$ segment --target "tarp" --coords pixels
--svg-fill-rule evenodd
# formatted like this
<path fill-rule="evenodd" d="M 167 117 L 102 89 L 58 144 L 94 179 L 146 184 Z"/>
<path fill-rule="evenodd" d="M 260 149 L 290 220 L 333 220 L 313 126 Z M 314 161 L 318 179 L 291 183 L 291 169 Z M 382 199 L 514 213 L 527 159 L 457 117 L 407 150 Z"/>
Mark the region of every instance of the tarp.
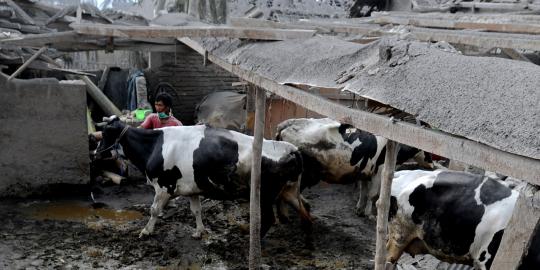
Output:
<path fill-rule="evenodd" d="M 226 91 L 216 92 L 205 96 L 196 108 L 196 119 L 197 123 L 211 125 L 209 126 L 224 128 L 238 131 L 242 131 L 245 129 L 246 117 L 245 109 L 246 103 L 246 95 L 234 92 Z"/>
<path fill-rule="evenodd" d="M 505 151 L 533 158 L 540 159 L 540 115 L 539 66 L 525 62 L 496 58 L 463 56 L 446 43 L 431 44 L 390 38 L 364 45 L 352 43 L 331 37 L 316 37 L 302 41 L 296 40 L 270 42 L 254 42 L 209 38 L 196 40 L 213 54 L 234 64 L 282 84 L 302 84 L 319 87 L 343 89 L 391 106 L 411 114 L 441 130 L 495 147 Z"/>

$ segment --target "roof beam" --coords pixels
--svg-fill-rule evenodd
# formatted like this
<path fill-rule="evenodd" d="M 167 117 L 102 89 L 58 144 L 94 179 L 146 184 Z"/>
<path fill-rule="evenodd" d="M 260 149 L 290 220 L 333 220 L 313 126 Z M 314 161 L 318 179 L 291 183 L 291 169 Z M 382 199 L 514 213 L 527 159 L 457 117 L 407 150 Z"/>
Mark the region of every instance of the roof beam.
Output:
<path fill-rule="evenodd" d="M 404 122 L 395 122 L 384 116 L 349 108 L 308 92 L 290 86 L 282 85 L 276 82 L 237 65 L 233 65 L 213 54 L 208 52 L 208 60 L 248 82 L 254 84 L 302 106 L 307 109 L 334 119 L 350 116 L 353 125 L 363 130 L 385 137 L 389 139 L 449 158 L 454 159 L 492 171 L 522 179 L 536 185 L 540 185 L 540 160 L 509 153 L 480 143 L 443 132 L 424 128 Z M 184 43 L 198 52 L 207 51 L 196 42 L 192 40 Z M 187 39 L 181 39 L 182 43 Z"/>
<path fill-rule="evenodd" d="M 381 25 L 388 24 L 410 25 L 412 26 L 434 28 L 461 29 L 473 29 L 494 32 L 520 33 L 529 34 L 540 34 L 540 25 L 531 23 L 526 23 L 522 22 L 518 23 L 499 23 L 479 22 L 446 18 L 447 19 L 414 17 L 399 15 L 380 15 L 380 13 L 374 18 L 374 22 Z"/>
<path fill-rule="evenodd" d="M 248 27 L 243 28 L 226 26 L 182 26 L 178 27 L 170 26 L 132 26 L 116 25 L 94 24 L 79 24 L 73 23 L 69 25 L 79 34 L 101 36 L 109 36 L 127 38 L 143 38 L 182 37 L 223 37 L 247 39 L 268 40 L 306 39 L 311 37 L 315 34 L 315 30 L 279 29 L 258 28 Z"/>
<path fill-rule="evenodd" d="M 446 41 L 450 43 L 493 48 L 493 47 L 532 50 L 540 50 L 540 35 L 508 33 L 501 33 L 460 30 L 434 29 L 415 27 L 410 26 L 409 29 L 411 36 L 420 41 Z M 353 34 L 359 34 L 371 36 L 389 36 L 399 34 L 403 32 L 396 32 L 374 24 L 356 24 L 354 25 L 340 24 L 330 22 L 323 24 L 312 22 L 293 23 L 292 25 L 287 23 L 278 23 L 254 19 L 238 18 L 232 18 L 231 24 L 240 26 L 252 24 L 258 27 L 285 28 L 295 27 L 300 28 L 320 29 L 325 29 L 329 31 L 339 32 Z"/>

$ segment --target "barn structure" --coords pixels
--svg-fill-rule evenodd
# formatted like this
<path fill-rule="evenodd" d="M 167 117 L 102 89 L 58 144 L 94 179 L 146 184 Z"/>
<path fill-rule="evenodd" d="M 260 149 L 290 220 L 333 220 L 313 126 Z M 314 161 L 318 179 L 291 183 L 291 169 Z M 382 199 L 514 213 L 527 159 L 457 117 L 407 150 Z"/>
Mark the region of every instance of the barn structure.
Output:
<path fill-rule="evenodd" d="M 142 51 L 148 53 L 149 69 L 145 71 L 149 86 L 165 82 L 172 86 L 179 102 L 175 110 L 183 123 L 193 124 L 194 104 L 217 87 L 223 90 L 246 90 L 248 103 L 246 122 L 249 130 L 253 125 L 256 142 L 262 142 L 263 137 L 271 138 L 276 124 L 290 117 L 325 116 L 335 119 L 348 118 L 351 124 L 361 129 L 387 138 L 393 142 L 387 147 L 384 177 L 378 207 L 375 269 L 383 269 L 389 195 L 395 163 L 397 143 L 405 144 L 451 159 L 526 181 L 530 186 L 523 190 L 494 262 L 492 269 L 518 269 L 540 220 L 538 189 L 540 182 L 540 108 L 540 93 L 537 89 L 538 62 L 533 52 L 540 51 L 540 19 L 535 15 L 509 14 L 463 14 L 392 12 L 372 13 L 372 17 L 359 19 L 319 19 L 277 22 L 244 17 L 228 18 L 228 25 L 209 24 L 181 15 L 166 18 L 151 24 L 119 23 L 85 5 L 74 10 L 41 9 L 49 15 L 46 25 L 61 22 L 65 30 L 48 32 L 20 9 L 15 9 L 34 33 L 0 40 L 0 46 L 7 50 L 24 47 L 32 52 L 20 68 L 1 78 L 2 89 L 0 103 L 7 109 L 14 100 L 28 100 L 29 84 L 46 85 L 48 90 L 39 95 L 54 95 L 63 102 L 60 109 L 52 104 L 41 109 L 49 115 L 59 115 L 67 108 L 78 113 L 64 119 L 65 129 L 40 138 L 48 141 L 63 135 L 70 139 L 62 142 L 64 147 L 86 148 L 84 127 L 73 118 L 86 118 L 83 85 L 106 114 L 123 114 L 102 92 L 104 85 L 92 78 L 93 74 L 67 68 L 49 57 L 46 53 L 104 50 Z M 5 190 L 16 190 L 29 181 L 14 171 L 7 171 L 14 166 L 4 162 L 22 151 L 17 136 L 28 136 L 26 130 L 6 129 L 6 135 L 11 141 L 0 144 L 5 149 L 0 156 L 2 167 L 17 183 L 1 182 Z M 35 59 L 41 59 L 57 72 L 68 73 L 81 80 L 66 82 L 15 79 Z M 82 183 L 88 173 L 84 162 L 85 156 L 63 149 L 53 160 L 73 160 L 66 170 L 75 172 L 65 177 Z M 524 4 L 462 2 L 459 7 L 464 9 L 519 8 L 535 11 L 535 4 Z M 2 112 L 5 119 L 11 119 L 27 108 L 22 107 Z M 250 268 L 257 268 L 261 261 L 250 256 Z M 43 119 L 44 125 L 53 125 L 59 117 Z M 252 199 L 257 193 L 255 183 L 252 187 Z M 428 124 L 431 128 L 420 126 L 414 121 Z M 67 86 L 76 90 L 66 94 Z M 60 169 L 60 164 L 47 172 Z M 47 174 L 40 173 L 40 177 L 47 179 Z M 31 4 L 22 2 L 23 9 Z M 46 160 L 37 156 L 38 163 Z M 32 95 L 37 101 L 44 98 Z M 256 248 L 259 239 L 252 241 Z"/>

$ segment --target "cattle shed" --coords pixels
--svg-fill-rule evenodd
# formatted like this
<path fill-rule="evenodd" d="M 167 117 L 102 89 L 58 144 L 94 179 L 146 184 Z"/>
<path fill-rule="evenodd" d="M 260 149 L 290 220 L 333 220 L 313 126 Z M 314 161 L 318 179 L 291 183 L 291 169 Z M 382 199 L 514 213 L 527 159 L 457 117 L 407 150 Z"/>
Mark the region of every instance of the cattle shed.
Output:
<path fill-rule="evenodd" d="M 185 102 L 178 106 L 184 122 L 191 124 L 195 101 L 216 88 L 237 91 L 246 90 L 249 104 L 247 110 L 254 118 L 255 141 L 262 142 L 263 132 L 268 138 L 274 133 L 268 122 L 272 123 L 271 104 L 283 104 L 273 109 L 282 111 L 293 103 L 304 111 L 292 115 L 324 116 L 335 119 L 343 119 L 358 128 L 389 139 L 378 207 L 375 269 L 384 269 L 389 197 L 398 143 L 409 145 L 437 155 L 526 181 L 528 185 L 521 193 L 491 269 L 519 269 L 540 219 L 538 188 L 540 184 L 540 106 L 537 74 L 540 70 L 534 58 L 526 53 L 540 51 L 539 20 L 535 15 L 476 14 L 472 15 L 436 13 L 382 12 L 373 14 L 370 18 L 283 21 L 279 22 L 246 18 L 228 18 L 229 25 L 215 25 L 196 21 L 184 16 L 175 17 L 177 25 L 127 25 L 101 21 L 93 24 L 80 18 L 71 20 L 67 31 L 36 34 L 0 40 L 0 46 L 23 46 L 42 49 L 36 56 L 51 48 L 61 51 L 112 50 L 146 51 L 149 55 L 148 81 L 167 82 L 180 89 L 178 99 Z M 58 170 L 63 171 L 61 183 L 84 183 L 88 174 L 86 134 L 85 123 L 78 120 L 86 118 L 86 98 L 81 81 L 34 80 L 24 81 L 3 76 L 1 85 L 15 90 L 1 93 L 3 104 L 2 118 L 19 128 L 2 129 L 6 140 L 1 140 L 0 164 L 14 182 L 1 182 L 0 186 L 30 190 L 41 181 L 49 182 Z M 121 114 L 88 80 L 87 74 L 74 70 L 63 71 L 81 77 L 91 95 L 109 114 Z M 33 167 L 13 163 L 28 147 L 40 148 Z M 10 105 L 12 100 L 26 100 L 30 98 L 41 104 L 30 111 Z M 21 113 L 33 115 L 40 121 L 21 129 Z M 20 169 L 31 170 L 38 182 L 20 181 Z M 56 124 L 60 118 L 66 127 L 47 133 L 47 126 Z M 260 259 L 250 257 L 250 269 L 260 267 Z M 251 242 L 251 247 L 260 253 L 260 240 L 256 238 Z M 256 230 L 257 219 L 254 214 L 250 230 Z M 280 98 L 276 103 L 264 93 L 270 93 Z M 49 142 L 46 149 L 31 144 Z M 54 138 L 67 138 L 55 144 Z M 354 96 L 353 101 L 341 97 Z M 46 89 L 37 90 L 36 84 Z"/>

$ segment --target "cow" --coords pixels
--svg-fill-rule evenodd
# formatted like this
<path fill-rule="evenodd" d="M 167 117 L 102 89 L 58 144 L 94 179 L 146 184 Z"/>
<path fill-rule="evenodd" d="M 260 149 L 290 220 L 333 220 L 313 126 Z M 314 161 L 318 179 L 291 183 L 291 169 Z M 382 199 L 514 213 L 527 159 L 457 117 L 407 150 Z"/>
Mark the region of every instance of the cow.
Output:
<path fill-rule="evenodd" d="M 349 12 L 349 17 L 353 18 L 362 17 L 369 17 L 373 11 L 380 11 L 378 12 L 385 10 L 388 6 L 390 2 L 389 0 L 355 0 L 352 6 L 350 7 Z"/>
<path fill-rule="evenodd" d="M 290 119 L 280 123 L 277 127 L 276 139 L 289 142 L 298 147 L 302 154 L 304 165 L 304 170 L 300 187 L 301 191 L 307 187 L 311 187 L 322 181 L 333 184 L 346 184 L 360 182 L 360 195 L 356 207 L 358 215 L 373 216 L 373 204 L 378 197 L 382 172 L 382 166 L 384 162 L 387 139 L 355 128 L 348 124 L 344 124 L 328 118 L 315 119 L 311 118 L 301 118 L 299 119 Z M 410 159 L 414 159 L 423 168 L 433 168 L 430 155 L 412 147 L 401 145 L 397 159 L 397 164 L 402 164 Z"/>
<path fill-rule="evenodd" d="M 412 255 L 429 253 L 443 261 L 471 265 L 480 270 L 485 270 L 490 268 L 500 243 L 504 231 L 511 217 L 519 192 L 508 187 L 504 183 L 486 176 L 458 171 L 400 171 L 395 173 L 391 193 L 391 204 L 389 216 L 389 236 L 387 244 L 387 261 L 393 264 L 397 262 L 404 251 Z"/>
<path fill-rule="evenodd" d="M 192 236 L 199 239 L 205 230 L 202 220 L 199 194 L 212 199 L 223 200 L 249 197 L 253 137 L 229 130 L 209 127 L 204 125 L 172 127 L 150 130 L 133 128 L 120 122 L 117 117 L 109 118 L 103 132 L 103 139 L 97 149 L 96 158 L 107 158 L 115 153 L 120 144 L 127 159 L 145 174 L 148 183 L 155 188 L 155 197 L 150 211 L 151 217 L 138 236 L 142 237 L 152 233 L 158 216 L 170 198 L 182 195 L 190 197 L 190 208 L 196 219 L 196 229 Z M 294 145 L 284 142 L 264 140 L 263 145 L 261 168 L 261 235 L 264 236 L 274 222 L 273 205 L 279 194 L 291 199 L 290 203 L 307 219 L 309 214 L 296 194 L 285 195 L 281 193 L 285 186 L 299 185 L 302 169 L 302 161 L 300 153 Z"/>

